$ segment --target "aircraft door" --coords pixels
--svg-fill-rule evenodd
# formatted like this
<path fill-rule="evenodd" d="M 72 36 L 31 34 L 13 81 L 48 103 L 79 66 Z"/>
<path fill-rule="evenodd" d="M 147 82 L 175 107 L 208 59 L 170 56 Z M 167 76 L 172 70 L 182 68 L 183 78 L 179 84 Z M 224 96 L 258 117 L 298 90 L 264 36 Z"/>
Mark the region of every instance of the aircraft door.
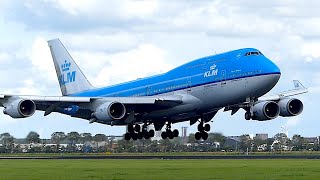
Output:
<path fill-rule="evenodd" d="M 221 79 L 221 85 L 225 85 L 226 83 L 226 70 L 222 70 Z"/>

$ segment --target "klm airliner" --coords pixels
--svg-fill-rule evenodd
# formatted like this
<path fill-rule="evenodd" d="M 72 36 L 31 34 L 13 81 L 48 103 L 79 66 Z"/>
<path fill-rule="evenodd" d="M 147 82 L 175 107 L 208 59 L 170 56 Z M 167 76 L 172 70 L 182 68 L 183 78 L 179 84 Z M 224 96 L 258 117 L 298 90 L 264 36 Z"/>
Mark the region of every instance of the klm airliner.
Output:
<path fill-rule="evenodd" d="M 240 108 L 245 110 L 245 119 L 261 121 L 271 120 L 280 116 L 284 117 L 297 116 L 303 111 L 303 104 L 299 99 L 291 97 L 299 94 L 306 93 L 307 89 L 298 81 L 294 81 L 295 89 L 270 96 L 265 96 L 277 83 L 281 74 L 280 69 L 269 59 L 258 50 L 253 48 L 246 48 L 196 59 L 173 69 L 165 73 L 102 88 L 94 88 L 87 79 L 58 38 L 48 42 L 61 90 L 63 96 L 37 96 L 15 95 L 0 95 L 0 105 L 4 107 L 4 113 L 14 118 L 24 118 L 32 116 L 36 110 L 44 111 L 45 116 L 55 112 L 87 120 L 91 123 L 99 123 L 109 125 L 128 126 L 124 138 L 128 140 L 154 137 L 155 131 L 159 131 L 165 127 L 161 135 L 163 139 L 177 137 L 180 131 L 171 129 L 172 124 L 189 120 L 191 126 L 198 122 L 198 132 L 194 135 L 197 140 L 207 140 L 210 129 L 209 121 L 214 117 L 219 110 L 230 111 L 233 116 Z"/>

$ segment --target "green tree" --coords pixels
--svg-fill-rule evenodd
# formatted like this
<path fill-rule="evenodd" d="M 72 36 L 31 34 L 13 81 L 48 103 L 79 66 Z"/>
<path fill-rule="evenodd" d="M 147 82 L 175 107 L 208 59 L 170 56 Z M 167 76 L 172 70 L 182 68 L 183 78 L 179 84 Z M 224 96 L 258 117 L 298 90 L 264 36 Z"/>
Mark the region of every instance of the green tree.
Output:
<path fill-rule="evenodd" d="M 31 133 L 30 131 L 26 137 L 26 142 L 31 143 L 40 143 L 40 137 L 38 133 L 33 131 L 31 131 Z"/>
<path fill-rule="evenodd" d="M 97 142 L 101 142 L 109 140 L 108 139 L 108 137 L 104 134 L 96 134 L 93 138 L 94 141 Z"/>
<path fill-rule="evenodd" d="M 224 136 L 220 133 L 209 133 L 209 135 L 207 141 L 209 143 L 219 143 L 219 147 L 218 147 L 219 149 L 224 146 L 225 140 L 226 142 L 226 137 Z"/>
<path fill-rule="evenodd" d="M 64 132 L 55 132 L 51 134 L 51 141 L 56 144 L 56 152 L 57 152 L 60 146 L 60 144 L 64 139 L 65 141 L 66 136 Z"/>
<path fill-rule="evenodd" d="M 4 147 L 4 151 L 7 152 L 11 152 L 14 145 L 13 143 L 14 137 L 12 136 L 8 133 L 4 133 L 0 135 L 0 139 L 3 146 Z"/>
<path fill-rule="evenodd" d="M 133 141 L 128 141 L 124 139 L 122 139 L 118 141 L 118 145 L 116 151 L 117 152 L 119 153 L 124 152 L 136 152 L 135 146 L 133 146 Z"/>
<path fill-rule="evenodd" d="M 250 151 L 251 151 L 252 144 L 252 140 L 248 134 L 245 134 L 240 136 L 240 140 L 239 149 L 243 151 L 243 152 Z"/>
<path fill-rule="evenodd" d="M 64 139 L 65 141 L 66 136 L 64 132 L 55 132 L 51 134 L 51 141 L 56 144 L 60 144 Z"/>
<path fill-rule="evenodd" d="M 190 133 L 188 137 L 188 143 L 196 143 L 197 141 L 195 138 L 195 134 L 194 133 Z"/>
<path fill-rule="evenodd" d="M 258 147 L 264 144 L 267 144 L 267 140 L 263 140 L 260 138 L 255 137 L 254 139 L 253 137 L 253 151 L 258 151 Z"/>
<path fill-rule="evenodd" d="M 277 133 L 274 137 L 274 138 L 277 142 L 279 145 L 280 150 L 283 150 L 286 145 L 287 147 L 289 140 L 289 139 L 285 133 Z"/>
<path fill-rule="evenodd" d="M 77 132 L 73 131 L 73 132 L 68 133 L 66 139 L 67 137 L 67 139 L 70 143 L 71 146 L 73 146 L 77 143 L 75 142 L 79 142 L 80 136 L 81 135 Z"/>
<path fill-rule="evenodd" d="M 87 142 L 92 140 L 93 138 L 91 134 L 92 133 L 81 133 L 80 136 L 80 141 L 83 143 Z"/>
<path fill-rule="evenodd" d="M 292 146 L 292 150 L 295 151 L 303 151 L 301 150 L 305 149 L 305 141 L 303 137 L 301 135 L 295 134 L 292 138 L 291 144 Z"/>

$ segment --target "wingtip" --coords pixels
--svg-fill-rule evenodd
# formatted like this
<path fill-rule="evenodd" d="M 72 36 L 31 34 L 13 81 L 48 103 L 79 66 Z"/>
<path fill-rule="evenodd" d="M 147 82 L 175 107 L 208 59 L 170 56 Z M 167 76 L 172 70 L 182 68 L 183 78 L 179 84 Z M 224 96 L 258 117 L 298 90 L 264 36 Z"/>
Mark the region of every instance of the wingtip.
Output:
<path fill-rule="evenodd" d="M 293 80 L 295 90 L 296 89 L 308 89 L 298 80 Z"/>

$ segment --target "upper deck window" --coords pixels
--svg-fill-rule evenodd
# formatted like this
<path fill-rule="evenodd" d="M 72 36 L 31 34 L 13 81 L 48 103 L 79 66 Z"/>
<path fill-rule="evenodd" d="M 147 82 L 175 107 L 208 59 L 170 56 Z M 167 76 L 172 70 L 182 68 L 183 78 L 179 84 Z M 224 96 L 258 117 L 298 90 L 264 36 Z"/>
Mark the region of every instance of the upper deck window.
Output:
<path fill-rule="evenodd" d="M 246 56 L 257 55 L 261 55 L 263 54 L 259 51 L 254 51 L 250 52 L 248 52 L 244 55 Z"/>

